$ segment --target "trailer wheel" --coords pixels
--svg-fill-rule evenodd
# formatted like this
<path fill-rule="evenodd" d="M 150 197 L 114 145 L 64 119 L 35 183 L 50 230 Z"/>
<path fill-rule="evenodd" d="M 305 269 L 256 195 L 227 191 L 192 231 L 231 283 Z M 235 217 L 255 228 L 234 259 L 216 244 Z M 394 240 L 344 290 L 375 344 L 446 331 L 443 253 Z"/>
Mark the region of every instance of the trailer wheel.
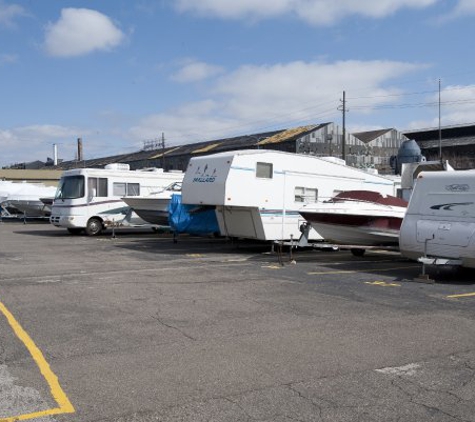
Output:
<path fill-rule="evenodd" d="M 73 235 L 77 235 L 81 234 L 81 233 L 83 229 L 79 228 L 67 228 L 67 230 L 69 233 Z"/>
<path fill-rule="evenodd" d="M 362 257 L 365 253 L 365 249 L 357 248 L 355 248 L 350 249 L 350 250 L 353 255 L 354 256 L 358 257 Z"/>
<path fill-rule="evenodd" d="M 85 230 L 87 235 L 90 236 L 94 236 L 100 234 L 103 229 L 103 225 L 101 220 L 98 218 L 92 218 L 88 220 L 86 229 Z"/>

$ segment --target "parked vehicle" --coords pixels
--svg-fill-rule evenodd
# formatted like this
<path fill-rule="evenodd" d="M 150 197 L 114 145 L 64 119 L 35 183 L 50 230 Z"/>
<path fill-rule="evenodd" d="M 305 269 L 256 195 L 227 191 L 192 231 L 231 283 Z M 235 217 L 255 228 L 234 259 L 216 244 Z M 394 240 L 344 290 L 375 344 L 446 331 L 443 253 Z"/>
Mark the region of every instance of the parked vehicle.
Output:
<path fill-rule="evenodd" d="M 422 172 L 418 176 L 400 232 L 399 243 L 401 254 L 408 258 L 420 261 L 427 264 L 454 265 L 475 268 L 475 169 L 466 171 L 450 171 Z"/>
<path fill-rule="evenodd" d="M 342 190 L 371 190 L 386 194 L 394 195 L 397 189 L 397 181 L 342 164 L 340 160 L 319 158 L 312 156 L 266 150 L 243 150 L 198 157 L 193 157 L 190 161 L 182 184 L 182 201 L 186 204 L 215 205 L 221 235 L 232 237 L 257 239 L 266 241 L 298 239 L 302 233 L 302 225 L 306 223 L 299 211 L 305 204 L 329 199 Z M 308 240 L 322 240 L 321 236 L 313 228 L 308 234 Z"/>
<path fill-rule="evenodd" d="M 67 170 L 62 174 L 51 210 L 50 222 L 57 227 L 63 227 L 73 234 L 77 234 L 84 230 L 89 235 L 97 235 L 109 224 L 115 224 L 124 219 L 130 209 L 122 199 L 126 196 L 146 196 L 153 192 L 164 188 L 174 181 L 182 181 L 184 174 L 180 172 L 165 172 L 161 169 L 151 168 L 131 171 L 128 165 L 119 163 L 107 165 L 104 169 L 87 168 Z"/>

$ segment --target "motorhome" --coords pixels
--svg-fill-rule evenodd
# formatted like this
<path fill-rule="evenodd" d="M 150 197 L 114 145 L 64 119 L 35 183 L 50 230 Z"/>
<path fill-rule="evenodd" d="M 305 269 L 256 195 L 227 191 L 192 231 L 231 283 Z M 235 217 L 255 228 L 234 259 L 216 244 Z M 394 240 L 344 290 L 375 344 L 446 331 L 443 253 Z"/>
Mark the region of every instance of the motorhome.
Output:
<path fill-rule="evenodd" d="M 325 200 L 344 190 L 370 190 L 392 195 L 396 193 L 397 183 L 394 179 L 390 179 L 345 165 L 342 160 L 317 158 L 313 156 L 266 150 L 242 150 L 191 158 L 186 171 L 182 187 L 182 202 L 186 204 L 197 204 L 215 206 L 220 231 L 223 236 L 264 240 L 268 241 L 298 239 L 302 233 L 302 225 L 306 223 L 298 211 L 307 203 Z M 309 240 L 322 240 L 321 236 L 312 229 L 308 236 Z"/>
<path fill-rule="evenodd" d="M 450 171 L 422 172 L 417 178 L 407 211 L 401 226 L 399 241 L 400 252 L 404 256 L 427 264 L 456 265 L 475 268 L 475 169 L 465 171 Z"/>
<path fill-rule="evenodd" d="M 180 172 L 164 172 L 163 169 L 152 168 L 137 170 L 130 170 L 127 164 L 116 163 L 107 165 L 104 169 L 86 168 L 80 168 L 64 171 L 61 177 L 52 207 L 50 221 L 54 226 L 66 228 L 72 234 L 78 234 L 84 230 L 88 235 L 97 235 L 110 223 L 114 224 L 123 220 L 129 208 L 122 198 L 128 196 L 146 196 L 167 186 L 176 181 L 182 181 L 184 174 Z"/>

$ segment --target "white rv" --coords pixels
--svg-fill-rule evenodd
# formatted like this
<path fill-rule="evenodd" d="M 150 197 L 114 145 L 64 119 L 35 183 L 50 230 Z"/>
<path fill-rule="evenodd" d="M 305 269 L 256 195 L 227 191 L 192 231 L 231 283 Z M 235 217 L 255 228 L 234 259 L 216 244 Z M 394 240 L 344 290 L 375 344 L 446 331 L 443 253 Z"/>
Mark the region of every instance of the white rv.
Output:
<path fill-rule="evenodd" d="M 66 228 L 71 234 L 78 234 L 84 229 L 89 236 L 99 234 L 105 227 L 107 222 L 121 222 L 129 210 L 129 208 L 122 198 L 126 196 L 146 196 L 169 185 L 175 181 L 182 181 L 184 174 L 180 172 L 165 172 L 161 169 L 154 168 L 131 171 L 127 164 L 116 163 L 107 165 L 104 169 L 80 168 L 65 171 L 61 177 L 52 207 L 50 221 L 54 226 Z"/>
<path fill-rule="evenodd" d="M 452 171 L 422 172 L 417 179 L 400 231 L 399 244 L 402 256 L 429 264 L 456 265 L 475 268 L 475 169 L 466 171 Z"/>
<path fill-rule="evenodd" d="M 298 211 L 306 203 L 328 199 L 343 190 L 353 190 L 358 189 L 371 190 L 386 194 L 394 195 L 396 190 L 395 181 L 333 161 L 305 155 L 266 150 L 243 150 L 191 158 L 182 185 L 182 202 L 186 204 L 214 205 L 221 234 L 225 236 L 265 240 L 279 240 L 298 239 L 301 234 L 301 226 L 305 221 Z M 310 241 L 322 239 L 313 229 L 309 235 Z"/>

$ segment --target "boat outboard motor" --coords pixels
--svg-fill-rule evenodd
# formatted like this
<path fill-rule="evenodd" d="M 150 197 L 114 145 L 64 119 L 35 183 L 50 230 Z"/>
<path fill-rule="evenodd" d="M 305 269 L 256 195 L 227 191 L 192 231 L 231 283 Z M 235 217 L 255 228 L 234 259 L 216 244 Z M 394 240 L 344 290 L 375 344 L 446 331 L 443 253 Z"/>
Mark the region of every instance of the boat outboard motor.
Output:
<path fill-rule="evenodd" d="M 405 140 L 401 145 L 398 151 L 397 156 L 392 156 L 390 159 L 390 165 L 394 170 L 396 174 L 401 174 L 402 164 L 406 163 L 410 163 L 421 162 L 426 161 L 426 158 L 421 154 L 421 150 L 415 140 Z"/>

